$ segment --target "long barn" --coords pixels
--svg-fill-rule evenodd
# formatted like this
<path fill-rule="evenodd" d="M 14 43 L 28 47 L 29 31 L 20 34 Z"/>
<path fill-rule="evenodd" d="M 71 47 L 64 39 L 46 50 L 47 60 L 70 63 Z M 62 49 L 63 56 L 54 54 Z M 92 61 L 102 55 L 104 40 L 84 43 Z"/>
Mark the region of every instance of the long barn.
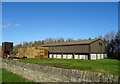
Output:
<path fill-rule="evenodd" d="M 106 49 L 106 47 L 104 43 L 101 39 L 90 39 L 92 40 L 87 40 L 73 41 L 67 42 L 51 43 L 40 45 L 43 47 L 48 47 L 49 54 L 49 58 L 58 58 L 73 59 L 86 59 L 90 60 L 101 59 L 107 58 Z"/>

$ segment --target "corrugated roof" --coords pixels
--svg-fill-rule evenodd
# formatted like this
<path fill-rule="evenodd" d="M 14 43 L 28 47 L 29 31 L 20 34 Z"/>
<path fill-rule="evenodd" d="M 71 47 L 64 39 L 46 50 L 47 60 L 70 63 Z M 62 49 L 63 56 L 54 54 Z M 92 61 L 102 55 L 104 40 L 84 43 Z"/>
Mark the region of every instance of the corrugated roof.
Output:
<path fill-rule="evenodd" d="M 99 39 L 89 39 L 91 40 L 86 40 L 74 41 L 65 42 L 53 43 L 47 43 L 40 46 L 53 46 L 64 45 L 68 45 L 81 44 L 89 44 Z"/>
<path fill-rule="evenodd" d="M 14 43 L 12 42 L 1 42 L 4 43 Z"/>

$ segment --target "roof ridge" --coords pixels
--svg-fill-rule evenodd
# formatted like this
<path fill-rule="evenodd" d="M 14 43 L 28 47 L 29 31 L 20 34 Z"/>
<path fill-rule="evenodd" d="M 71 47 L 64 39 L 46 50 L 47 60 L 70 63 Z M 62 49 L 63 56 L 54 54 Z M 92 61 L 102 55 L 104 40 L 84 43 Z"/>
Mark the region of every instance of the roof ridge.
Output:
<path fill-rule="evenodd" d="M 74 41 L 63 42 L 51 43 L 47 43 L 40 46 L 44 46 L 45 44 L 45 46 L 56 45 L 63 45 L 76 44 L 89 44 L 99 39 L 92 39 L 88 40 L 84 40 Z"/>

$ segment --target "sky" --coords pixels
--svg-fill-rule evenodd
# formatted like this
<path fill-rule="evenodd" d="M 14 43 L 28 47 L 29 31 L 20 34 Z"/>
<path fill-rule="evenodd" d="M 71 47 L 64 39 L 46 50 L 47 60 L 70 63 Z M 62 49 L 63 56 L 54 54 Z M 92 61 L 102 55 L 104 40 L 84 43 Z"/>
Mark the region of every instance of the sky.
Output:
<path fill-rule="evenodd" d="M 76 40 L 79 39 L 83 39 L 94 38 L 98 36 L 99 35 L 103 35 L 103 36 L 107 33 L 111 32 L 112 31 L 117 32 L 118 30 L 118 3 L 116 2 L 3 2 L 2 5 L 2 25 L 0 26 L 2 29 L 2 42 L 6 42 L 7 41 L 15 43 L 13 44 L 15 45 L 21 43 L 25 41 L 29 42 L 30 41 L 34 41 L 43 40 L 47 38 L 58 38 L 62 37 L 66 39 L 68 38 L 72 38 Z"/>

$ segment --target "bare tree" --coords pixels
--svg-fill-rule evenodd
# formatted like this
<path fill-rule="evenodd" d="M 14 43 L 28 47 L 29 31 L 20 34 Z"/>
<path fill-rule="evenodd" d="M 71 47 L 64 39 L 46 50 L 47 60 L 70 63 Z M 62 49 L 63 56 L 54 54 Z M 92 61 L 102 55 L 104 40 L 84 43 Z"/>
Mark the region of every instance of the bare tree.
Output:
<path fill-rule="evenodd" d="M 77 41 L 83 40 L 79 38 L 78 37 Z"/>
<path fill-rule="evenodd" d="M 109 33 L 108 33 L 104 36 L 104 40 L 105 40 L 107 45 L 107 49 L 108 57 L 111 58 L 119 59 L 118 56 L 119 53 L 120 55 L 120 44 L 119 31 L 116 33 L 113 31 Z"/>
<path fill-rule="evenodd" d="M 96 38 L 100 39 L 103 39 L 102 35 L 100 35 Z"/>
<path fill-rule="evenodd" d="M 73 38 L 67 38 L 66 42 L 69 41 L 74 41 Z"/>
<path fill-rule="evenodd" d="M 23 48 L 27 48 L 29 43 L 24 41 L 22 45 Z"/>
<path fill-rule="evenodd" d="M 55 39 L 53 38 L 48 38 L 43 41 L 46 43 L 55 43 Z"/>
<path fill-rule="evenodd" d="M 112 41 L 110 40 L 115 39 L 116 33 L 114 31 L 110 31 L 112 32 L 106 34 L 104 37 L 105 40 L 108 41 Z"/>
<path fill-rule="evenodd" d="M 65 41 L 64 38 L 60 38 L 56 39 L 56 42 L 64 42 Z"/>

